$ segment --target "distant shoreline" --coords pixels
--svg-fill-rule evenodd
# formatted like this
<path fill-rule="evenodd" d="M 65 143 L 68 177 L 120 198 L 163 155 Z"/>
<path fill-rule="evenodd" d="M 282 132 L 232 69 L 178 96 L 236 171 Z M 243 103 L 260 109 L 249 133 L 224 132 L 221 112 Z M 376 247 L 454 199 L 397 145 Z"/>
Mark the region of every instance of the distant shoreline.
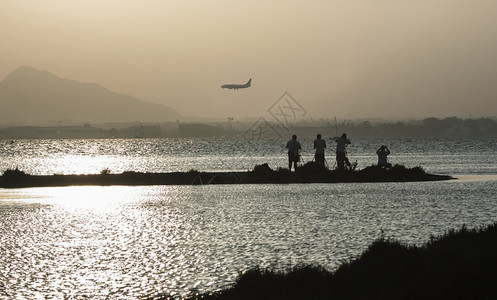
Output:
<path fill-rule="evenodd" d="M 111 174 L 107 171 L 100 174 L 78 175 L 31 175 L 17 169 L 13 170 L 7 170 L 0 178 L 0 188 L 7 188 L 74 186 L 85 186 L 92 185 L 101 186 L 124 185 L 131 186 L 154 185 L 195 185 L 218 184 L 280 184 L 303 183 L 341 183 L 354 182 L 358 183 L 375 182 L 404 182 L 453 180 L 453 176 L 428 174 L 420 167 L 409 168 L 399 165 L 386 169 L 374 165 L 361 170 L 330 170 L 310 162 L 291 173 L 288 169 L 272 170 L 267 164 L 257 165 L 252 171 L 240 172 L 201 172 L 194 170 L 186 172 L 155 173 L 125 172 L 118 174 Z"/>

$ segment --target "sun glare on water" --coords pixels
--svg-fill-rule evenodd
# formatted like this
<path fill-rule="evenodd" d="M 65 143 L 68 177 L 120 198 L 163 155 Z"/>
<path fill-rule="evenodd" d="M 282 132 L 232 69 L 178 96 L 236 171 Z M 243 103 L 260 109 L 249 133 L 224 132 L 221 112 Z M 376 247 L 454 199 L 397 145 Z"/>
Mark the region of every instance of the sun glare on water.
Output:
<path fill-rule="evenodd" d="M 112 186 L 108 187 L 96 186 L 70 186 L 68 187 L 40 188 L 33 188 L 18 190 L 6 191 L 2 194 L 1 198 L 19 201 L 26 203 L 46 205 L 54 205 L 69 210 L 88 211 L 104 213 L 111 213 L 122 208 L 123 205 L 129 204 L 136 200 L 138 196 L 136 188 L 124 186 Z"/>
<path fill-rule="evenodd" d="M 11 282 L 10 291 L 21 298 L 72 298 L 87 294 L 99 299 L 115 293 L 125 294 L 130 298 L 137 299 L 144 295 L 154 295 L 158 288 L 162 291 L 174 288 L 182 288 L 190 275 L 184 272 L 195 258 L 197 252 L 183 249 L 198 235 L 192 226 L 187 225 L 185 214 L 174 205 L 178 192 L 176 187 L 150 186 L 145 187 L 123 186 L 73 186 L 67 187 L 12 189 L 0 189 L 0 210 L 3 214 L 3 229 L 9 228 L 19 234 L 4 235 L 1 240 L 4 245 L 0 265 L 8 265 Z"/>

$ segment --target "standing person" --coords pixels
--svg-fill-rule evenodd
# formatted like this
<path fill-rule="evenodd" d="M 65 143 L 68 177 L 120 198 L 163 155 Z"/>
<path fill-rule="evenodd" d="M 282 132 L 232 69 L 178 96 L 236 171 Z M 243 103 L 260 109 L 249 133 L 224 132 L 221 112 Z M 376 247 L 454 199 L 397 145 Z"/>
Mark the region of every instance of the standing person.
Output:
<path fill-rule="evenodd" d="M 324 165 L 325 159 L 325 151 L 326 145 L 325 140 L 321 139 L 321 134 L 317 134 L 317 139 L 314 140 L 315 156 L 315 160 L 316 164 L 325 166 Z"/>
<path fill-rule="evenodd" d="M 384 145 L 382 145 L 376 152 L 376 153 L 378 156 L 378 166 L 382 167 L 389 168 L 392 166 L 390 165 L 392 164 L 388 163 L 387 157 L 390 153 L 389 149 Z"/>
<path fill-rule="evenodd" d="M 291 172 L 292 164 L 293 163 L 294 167 L 295 171 L 297 167 L 297 163 L 299 160 L 299 150 L 301 149 L 301 145 L 300 144 L 297 140 L 297 136 L 293 135 L 291 140 L 288 141 L 286 147 L 288 150 L 289 169 Z"/>
<path fill-rule="evenodd" d="M 337 142 L 336 155 L 337 165 L 339 169 L 343 169 L 345 164 L 348 166 L 352 166 L 348 159 L 346 155 L 346 147 L 349 143 L 350 145 L 350 141 L 347 137 L 346 133 L 343 133 L 341 137 L 340 137 L 335 141 Z"/>

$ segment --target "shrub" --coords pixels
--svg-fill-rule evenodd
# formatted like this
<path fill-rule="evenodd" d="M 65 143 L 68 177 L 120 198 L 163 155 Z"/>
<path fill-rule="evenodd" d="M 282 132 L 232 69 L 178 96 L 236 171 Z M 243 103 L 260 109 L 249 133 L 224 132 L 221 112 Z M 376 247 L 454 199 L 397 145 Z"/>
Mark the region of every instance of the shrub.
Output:
<path fill-rule="evenodd" d="M 23 171 L 18 169 L 18 167 L 14 168 L 16 169 L 8 169 L 3 173 L 3 177 L 6 178 L 15 178 L 29 176 L 28 174 Z"/>

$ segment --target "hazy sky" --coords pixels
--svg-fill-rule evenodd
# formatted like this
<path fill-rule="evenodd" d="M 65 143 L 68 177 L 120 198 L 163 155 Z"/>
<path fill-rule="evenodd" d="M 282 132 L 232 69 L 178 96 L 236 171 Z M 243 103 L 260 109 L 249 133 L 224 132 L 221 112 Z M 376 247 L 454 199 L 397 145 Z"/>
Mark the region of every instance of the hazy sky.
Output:
<path fill-rule="evenodd" d="M 497 0 L 380 0 L 272 1 L 106 0 L 0 0 L 0 80 L 19 66 L 26 65 L 51 72 L 60 77 L 85 82 L 96 82 L 116 92 L 128 94 L 147 101 L 169 105 L 184 115 L 240 118 L 266 116 L 270 107 L 286 90 L 307 110 L 307 117 L 351 118 L 370 117 L 396 117 L 497 116 Z M 237 91 L 220 89 L 223 83 L 243 83 L 253 77 L 252 88 Z"/>

